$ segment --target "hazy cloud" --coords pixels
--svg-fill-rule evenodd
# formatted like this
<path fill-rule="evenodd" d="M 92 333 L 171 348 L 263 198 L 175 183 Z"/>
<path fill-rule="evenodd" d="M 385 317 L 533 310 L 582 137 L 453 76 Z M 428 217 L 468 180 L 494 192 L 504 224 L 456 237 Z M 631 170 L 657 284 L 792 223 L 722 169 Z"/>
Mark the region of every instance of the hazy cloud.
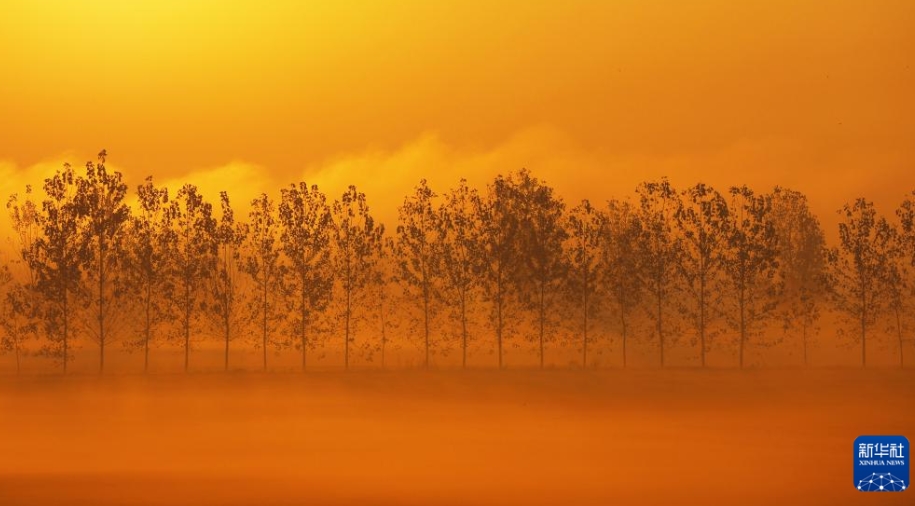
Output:
<path fill-rule="evenodd" d="M 184 182 L 196 184 L 207 199 L 217 205 L 220 190 L 227 190 L 239 215 L 246 215 L 249 202 L 263 191 L 279 200 L 279 190 L 297 179 L 318 185 L 332 202 L 351 183 L 366 193 L 375 216 L 390 225 L 396 220 L 398 207 L 423 177 L 437 193 L 445 193 L 463 177 L 482 191 L 495 175 L 526 168 L 555 188 L 570 207 L 585 197 L 600 205 L 610 198 L 630 198 L 639 182 L 667 176 L 680 189 L 702 180 L 724 192 L 729 186 L 746 184 L 759 191 L 768 191 L 777 184 L 807 193 L 813 209 L 831 235 L 837 220 L 836 210 L 845 202 L 861 196 L 874 200 L 883 213 L 892 214 L 899 201 L 915 187 L 909 174 L 911 153 L 847 145 L 829 155 L 788 137 L 747 138 L 717 149 L 687 150 L 663 154 L 657 152 L 614 154 L 586 148 L 561 129 L 541 123 L 521 130 L 498 144 L 453 146 L 431 130 L 394 149 L 369 148 L 354 152 L 347 152 L 305 165 L 296 176 L 281 176 L 276 169 L 245 160 L 235 160 L 224 164 L 187 171 L 181 176 L 155 180 L 158 185 L 167 185 L 173 196 Z M 40 201 L 42 180 L 68 161 L 79 169 L 92 156 L 65 153 L 24 168 L 0 160 L 0 190 L 4 203 L 10 194 L 24 191 L 26 184 L 32 184 Z M 132 193 L 146 175 L 119 165 L 115 155 L 109 159 L 108 168 L 122 171 Z M 0 232 L 8 238 L 9 220 L 4 216 L 0 223 Z"/>

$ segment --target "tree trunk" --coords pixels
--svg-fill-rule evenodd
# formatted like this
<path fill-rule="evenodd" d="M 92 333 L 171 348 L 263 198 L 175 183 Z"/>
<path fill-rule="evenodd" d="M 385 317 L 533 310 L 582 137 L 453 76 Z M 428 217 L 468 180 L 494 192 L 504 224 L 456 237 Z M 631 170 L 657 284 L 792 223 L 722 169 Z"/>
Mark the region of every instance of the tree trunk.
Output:
<path fill-rule="evenodd" d="M 224 363 L 224 371 L 228 371 L 229 359 L 231 328 L 230 324 L 228 308 L 227 309 L 226 315 L 224 323 L 224 338 L 225 342 Z"/>
<path fill-rule="evenodd" d="M 232 256 L 230 245 L 223 245 L 223 258 L 222 262 L 225 275 L 224 298 L 224 338 L 225 342 L 224 363 L 224 371 L 228 372 L 231 333 L 231 320 L 233 308 L 234 285 L 233 282 L 232 266 L 230 266 L 230 260 Z"/>
<path fill-rule="evenodd" d="M 861 304 L 861 332 L 862 354 L 862 368 L 866 368 L 866 323 L 867 319 L 866 300 L 866 291 L 862 289 Z"/>
<path fill-rule="evenodd" d="M 21 372 L 21 366 L 20 339 L 17 332 L 17 334 L 14 338 L 15 353 L 16 365 L 16 371 L 17 377 Z"/>
<path fill-rule="evenodd" d="M 302 372 L 305 372 L 305 367 L 306 363 L 305 361 L 307 357 L 308 344 L 308 340 L 305 336 L 305 323 L 303 320 L 302 325 L 302 335 L 298 337 L 301 341 L 302 347 Z"/>
<path fill-rule="evenodd" d="M 657 330 L 659 341 L 659 350 L 660 366 L 663 368 L 665 364 L 664 349 L 663 320 L 662 321 L 663 313 L 662 302 L 663 298 L 660 280 L 658 284 L 657 301 Z"/>
<path fill-rule="evenodd" d="M 381 352 L 381 369 L 384 370 L 385 368 L 385 357 L 386 341 L 386 337 L 384 329 L 384 327 L 382 327 Z"/>
<path fill-rule="evenodd" d="M 706 286 L 707 265 L 709 260 L 706 247 L 708 240 L 705 230 L 706 222 L 704 213 L 699 212 L 699 239 L 698 243 L 699 249 L 699 323 L 700 345 L 700 364 L 701 368 L 706 368 L 706 324 L 705 317 L 706 305 L 705 301 L 706 293 L 705 284 Z"/>
<path fill-rule="evenodd" d="M 587 356 L 588 334 L 588 292 L 587 273 L 583 277 L 584 282 L 583 287 L 583 324 L 582 337 L 583 351 L 582 370 L 587 369 L 587 363 L 588 365 Z"/>
<path fill-rule="evenodd" d="M 627 368 L 627 327 L 625 315 L 625 301 L 624 303 L 625 292 L 621 283 L 617 287 L 617 295 L 620 309 L 620 313 L 622 341 L 623 368 Z"/>
<path fill-rule="evenodd" d="M 383 294 L 384 288 L 385 287 L 381 286 L 382 294 L 379 298 L 379 314 L 381 326 L 381 369 L 384 370 L 385 368 L 386 335 L 386 327 L 384 315 L 385 315 L 385 305 L 384 307 L 385 298 Z"/>
<path fill-rule="evenodd" d="M 302 334 L 299 338 L 302 344 L 302 372 L 305 372 L 306 361 L 308 354 L 308 339 L 305 335 L 305 323 L 306 322 L 302 321 Z"/>
<path fill-rule="evenodd" d="M 503 348 L 502 344 L 503 332 L 503 317 L 502 313 L 503 309 L 501 274 L 501 267 L 500 269 L 499 277 L 497 281 L 497 295 L 496 299 L 497 319 L 497 329 L 496 327 L 497 341 L 498 368 L 500 371 L 503 367 Z"/>
<path fill-rule="evenodd" d="M 623 366 L 624 370 L 627 366 L 627 326 L 625 316 L 625 311 L 621 304 L 621 316 L 622 338 L 622 344 Z"/>
<path fill-rule="evenodd" d="M 895 309 L 897 334 L 899 350 L 900 368 L 904 368 L 904 355 L 903 338 L 903 334 L 901 324 L 901 319 L 900 310 L 898 306 Z"/>
<path fill-rule="evenodd" d="M 805 321 L 802 327 L 803 348 L 803 352 L 804 364 L 805 368 L 808 367 L 808 337 L 807 322 Z"/>
<path fill-rule="evenodd" d="M 306 327 L 307 309 L 306 305 L 307 295 L 304 286 L 304 279 L 303 281 L 303 287 L 301 295 L 302 298 L 300 312 L 301 310 L 301 315 L 300 340 L 302 352 L 302 371 L 306 371 L 307 347 Z"/>
<path fill-rule="evenodd" d="M 184 322 L 183 322 L 185 338 L 184 348 L 185 354 L 184 372 L 187 373 L 189 370 L 189 351 L 190 329 L 190 320 L 192 312 L 190 293 L 191 292 L 189 280 L 185 279 L 184 284 L 185 291 L 184 306 Z"/>
<path fill-rule="evenodd" d="M 539 340 L 540 362 L 540 369 L 544 369 L 544 338 L 545 316 L 545 290 L 544 283 L 541 281 L 539 293 Z"/>
<path fill-rule="evenodd" d="M 184 367 L 184 371 L 186 374 L 189 370 L 189 340 L 190 332 L 189 315 L 189 311 L 185 310 L 187 311 L 184 327 L 185 325 L 185 339 L 184 348 L 185 354 Z"/>
<path fill-rule="evenodd" d="M 263 371 L 267 372 L 267 357 L 268 335 L 268 310 L 267 275 L 265 272 L 262 296 L 263 305 L 262 306 L 262 337 Z"/>
<path fill-rule="evenodd" d="M 69 315 L 67 287 L 68 285 L 65 278 L 63 298 L 63 374 L 67 375 L 68 357 L 68 334 L 69 328 L 68 323 Z"/>
<path fill-rule="evenodd" d="M 97 267 L 98 271 L 98 313 L 99 335 L 100 352 L 99 369 L 99 374 L 102 374 L 104 370 L 104 351 L 106 338 L 104 324 L 104 296 L 103 292 L 104 288 L 104 244 L 101 233 L 99 239 L 100 243 L 98 261 Z"/>
<path fill-rule="evenodd" d="M 145 312 L 144 341 L 144 374 L 148 373 L 149 357 L 149 348 L 151 333 L 151 288 L 148 283 L 146 289 Z"/>
<path fill-rule="evenodd" d="M 702 369 L 706 367 L 706 344 L 705 340 L 706 336 L 705 330 L 705 278 L 703 274 L 700 278 L 699 322 L 700 346 L 700 361 Z"/>
<path fill-rule="evenodd" d="M 351 306 L 351 288 L 347 286 L 346 293 L 346 300 L 345 323 L 345 347 L 344 345 L 345 370 L 349 370 L 349 354 L 350 332 Z"/>
<path fill-rule="evenodd" d="M 430 347 L 429 330 L 429 297 L 427 281 L 424 280 L 423 296 L 424 304 L 424 325 L 425 347 L 425 360 L 424 364 L 425 370 L 429 368 Z"/>
<path fill-rule="evenodd" d="M 742 288 L 739 295 L 739 330 L 740 334 L 739 349 L 739 368 L 744 368 L 744 353 L 746 338 L 745 306 L 745 295 Z"/>
<path fill-rule="evenodd" d="M 462 335 L 462 369 L 466 369 L 467 359 L 467 333 L 466 310 L 466 295 L 462 289 L 461 296 L 461 313 Z"/>

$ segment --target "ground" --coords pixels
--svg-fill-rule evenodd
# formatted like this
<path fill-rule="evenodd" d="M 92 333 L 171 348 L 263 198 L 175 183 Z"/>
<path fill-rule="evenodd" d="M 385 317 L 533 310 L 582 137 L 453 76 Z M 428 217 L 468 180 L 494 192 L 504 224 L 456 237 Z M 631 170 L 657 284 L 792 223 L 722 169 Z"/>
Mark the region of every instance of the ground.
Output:
<path fill-rule="evenodd" d="M 873 495 L 854 490 L 852 472 L 854 438 L 863 434 L 903 434 L 915 442 L 915 371 L 834 369 L 830 370 L 446 371 L 282 374 L 94 375 L 0 377 L 0 505 L 199 505 L 388 504 L 490 505 L 723 504 L 764 505 L 911 504 L 913 492 Z"/>

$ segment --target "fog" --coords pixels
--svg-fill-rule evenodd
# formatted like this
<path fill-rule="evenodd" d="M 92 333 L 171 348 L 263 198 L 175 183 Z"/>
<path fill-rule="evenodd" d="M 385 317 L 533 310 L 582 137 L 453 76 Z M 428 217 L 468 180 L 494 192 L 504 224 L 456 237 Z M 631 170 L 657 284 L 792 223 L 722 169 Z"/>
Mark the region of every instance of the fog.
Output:
<path fill-rule="evenodd" d="M 735 371 L 731 370 L 609 371 L 323 372 L 303 374 L 209 374 L 0 377 L 0 505 L 111 505 L 460 504 L 774 504 L 858 504 L 869 498 L 852 487 L 853 438 L 863 434 L 911 434 L 915 424 L 913 373 L 905 370 Z M 882 496 L 881 504 L 902 504 L 911 492 Z"/>

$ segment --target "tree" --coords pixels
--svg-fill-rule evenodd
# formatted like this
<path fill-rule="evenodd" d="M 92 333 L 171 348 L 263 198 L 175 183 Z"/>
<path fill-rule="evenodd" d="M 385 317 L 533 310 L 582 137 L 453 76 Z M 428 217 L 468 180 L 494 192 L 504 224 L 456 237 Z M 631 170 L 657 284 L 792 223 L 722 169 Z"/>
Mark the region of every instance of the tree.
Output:
<path fill-rule="evenodd" d="M 445 200 L 439 208 L 437 222 L 441 224 L 437 240 L 445 291 L 452 300 L 456 301 L 456 311 L 460 326 L 460 333 L 462 360 L 462 369 L 467 367 L 468 336 L 468 318 L 473 299 L 474 292 L 480 285 L 480 272 L 477 248 L 481 232 L 481 223 L 476 213 L 480 207 L 480 198 L 477 191 L 468 186 L 466 179 L 461 179 L 458 186 L 445 195 Z"/>
<path fill-rule="evenodd" d="M 14 299 L 12 286 L 14 282 L 8 264 L 0 264 L 0 320 L 0 327 L 4 332 L 0 336 L 0 352 L 6 352 L 13 351 L 15 354 L 17 375 L 21 369 L 21 348 L 20 335 L 16 328 L 11 326 L 9 323 L 15 320 L 17 312 L 14 308 L 13 303 Z"/>
<path fill-rule="evenodd" d="M 172 262 L 175 257 L 178 235 L 171 225 L 177 208 L 169 202 L 168 188 L 155 186 L 150 176 L 137 188 L 138 214 L 132 216 L 127 224 L 127 241 L 126 254 L 124 258 L 127 290 L 139 308 L 140 317 L 137 321 L 141 335 L 140 339 L 128 344 L 142 348 L 144 357 L 144 373 L 148 372 L 150 347 L 155 341 L 155 332 L 159 325 L 172 320 L 175 315 L 170 301 L 175 297 L 175 281 L 172 275 L 174 266 Z"/>
<path fill-rule="evenodd" d="M 701 367 L 705 367 L 710 318 L 714 315 L 721 302 L 722 285 L 720 275 L 724 252 L 728 222 L 728 205 L 724 197 L 711 187 L 703 183 L 699 183 L 683 192 L 675 217 L 677 234 L 676 245 L 678 252 L 676 259 L 685 297 L 681 299 L 682 309 L 694 326 L 698 338 Z"/>
<path fill-rule="evenodd" d="M 10 195 L 7 205 L 16 241 L 17 255 L 14 261 L 4 267 L 0 274 L 0 288 L 5 284 L 8 288 L 2 302 L 2 313 L 0 313 L 0 326 L 5 332 L 0 344 L 0 349 L 13 352 L 15 357 L 17 374 L 21 373 L 21 360 L 24 350 L 24 343 L 28 338 L 33 337 L 42 318 L 40 300 L 36 294 L 36 281 L 35 243 L 39 230 L 39 210 L 32 198 L 32 187 L 27 185 L 24 200 L 20 201 L 19 194 Z M 24 273 L 20 273 L 19 280 L 11 267 L 16 265 L 23 266 Z"/>
<path fill-rule="evenodd" d="M 40 231 L 40 211 L 32 197 L 32 186 L 28 185 L 25 192 L 25 199 L 21 202 L 18 194 L 11 195 L 6 204 L 10 217 L 11 222 L 16 238 L 17 251 L 19 259 L 26 268 L 28 284 L 33 285 L 36 281 L 36 276 L 34 260 L 36 242 Z"/>
<path fill-rule="evenodd" d="M 744 352 L 750 335 L 754 335 L 775 307 L 775 300 L 778 239 L 771 215 L 772 201 L 770 196 L 756 194 L 746 186 L 730 188 L 731 203 L 729 214 L 727 245 L 723 261 L 723 269 L 730 285 L 734 303 L 726 314 L 733 329 L 738 332 L 738 345 L 739 367 L 744 367 Z"/>
<path fill-rule="evenodd" d="M 378 255 L 384 232 L 383 226 L 376 223 L 370 214 L 364 193 L 357 191 L 356 186 L 350 185 L 339 200 L 335 201 L 332 208 L 334 221 L 335 267 L 344 295 L 344 309 L 343 314 L 345 331 L 344 340 L 344 369 L 349 369 L 349 351 L 358 318 L 353 315 L 354 303 L 356 307 L 365 307 L 367 293 L 366 288 L 373 281 L 378 264 Z"/>
<path fill-rule="evenodd" d="M 911 316 L 915 294 L 915 281 L 913 277 L 915 266 L 915 191 L 912 191 L 896 211 L 900 226 L 896 247 L 896 280 L 892 285 L 892 307 L 896 317 L 896 328 L 899 352 L 900 367 L 904 367 L 904 334 L 909 322 L 903 321 L 906 315 Z"/>
<path fill-rule="evenodd" d="M 422 179 L 412 195 L 407 197 L 399 210 L 399 224 L 397 228 L 397 256 L 399 260 L 400 279 L 405 283 L 406 288 L 418 291 L 421 298 L 423 338 L 425 356 L 424 367 L 429 368 L 432 343 L 430 335 L 432 306 L 438 295 L 436 284 L 439 280 L 439 269 L 437 244 L 435 240 L 439 225 L 432 201 L 436 196 L 435 192 L 429 188 L 426 180 Z"/>
<path fill-rule="evenodd" d="M 858 329 L 856 340 L 861 342 L 862 367 L 867 367 L 867 341 L 868 331 L 889 302 L 890 268 L 895 231 L 884 217 L 878 216 L 872 202 L 860 197 L 853 204 L 845 204 L 839 212 L 843 219 L 839 224 L 839 248 L 832 251 L 831 258 L 833 281 L 833 292 L 837 308 L 850 318 Z"/>
<path fill-rule="evenodd" d="M 619 319 L 622 350 L 622 362 L 624 369 L 627 365 L 627 343 L 631 326 L 630 317 L 641 301 L 643 284 L 640 274 L 641 262 L 639 257 L 642 237 L 641 223 L 638 212 L 628 201 L 610 200 L 607 207 L 606 219 L 600 251 L 601 279 Z"/>
<path fill-rule="evenodd" d="M 907 293 L 912 289 L 909 280 L 909 266 L 904 257 L 905 253 L 900 240 L 900 234 L 895 233 L 893 245 L 890 252 L 886 276 L 887 300 L 888 309 L 892 312 L 894 319 L 892 326 L 896 334 L 898 347 L 900 368 L 904 368 L 904 336 L 907 326 L 903 316 L 906 312 L 908 306 Z"/>
<path fill-rule="evenodd" d="M 670 298 L 677 285 L 677 270 L 678 254 L 672 226 L 675 222 L 675 214 L 680 207 L 678 194 L 666 178 L 658 181 L 642 183 L 637 189 L 639 197 L 639 219 L 638 257 L 640 261 L 638 269 L 644 288 L 653 299 L 653 303 L 648 313 L 655 324 L 655 331 L 659 346 L 659 361 L 662 368 L 665 364 L 665 350 L 669 320 L 667 313 L 670 305 Z"/>
<path fill-rule="evenodd" d="M 279 208 L 282 250 L 289 262 L 288 303 L 297 316 L 294 322 L 302 355 L 302 370 L 306 368 L 307 350 L 310 345 L 307 332 L 310 320 L 328 306 L 334 280 L 330 252 L 332 225 L 331 211 L 317 185 L 308 186 L 304 181 L 282 190 Z"/>
<path fill-rule="evenodd" d="M 539 180 L 526 170 L 522 170 L 517 175 L 516 189 L 517 193 L 519 227 L 518 236 L 519 246 L 525 253 L 523 257 L 523 281 L 525 288 L 522 293 L 522 300 L 537 313 L 536 319 L 539 330 L 539 355 L 540 367 L 544 368 L 544 347 L 548 314 L 555 304 L 556 295 L 560 292 L 560 283 L 565 278 L 567 267 L 563 250 L 563 244 L 567 237 L 562 221 L 565 211 L 565 206 L 561 199 L 556 196 L 553 189 Z"/>
<path fill-rule="evenodd" d="M 179 313 L 180 335 L 183 339 L 184 349 L 184 371 L 188 372 L 192 329 L 202 316 L 205 305 L 205 294 L 203 290 L 214 273 L 217 253 L 216 232 L 216 221 L 212 216 L 212 205 L 204 200 L 196 186 L 186 183 L 178 192 L 175 200 L 170 203 L 171 207 L 170 211 L 175 231 L 176 246 L 173 252 L 173 265 L 176 291 L 174 301 Z"/>
<path fill-rule="evenodd" d="M 74 200 L 77 189 L 77 178 L 70 164 L 66 164 L 51 177 L 45 179 L 43 187 L 47 197 L 42 203 L 42 209 L 37 221 L 42 234 L 35 239 L 34 254 L 30 258 L 34 266 L 37 290 L 48 305 L 42 319 L 49 342 L 39 352 L 61 361 L 63 374 L 66 374 L 71 351 L 72 326 L 74 314 L 82 302 L 75 299 L 85 296 L 85 288 L 80 267 L 85 256 L 85 242 L 80 240 L 83 218 Z"/>
<path fill-rule="evenodd" d="M 86 245 L 80 248 L 84 253 L 80 260 L 89 282 L 88 290 L 93 291 L 90 303 L 94 314 L 95 327 L 87 326 L 95 336 L 99 345 L 99 374 L 104 371 L 106 343 L 113 337 L 113 324 L 124 322 L 124 279 L 121 269 L 124 250 L 122 242 L 122 230 L 129 218 L 129 209 L 124 202 L 127 192 L 127 185 L 123 183 L 121 172 L 109 172 L 105 166 L 107 152 L 103 149 L 98 155 L 98 163 L 87 162 L 85 177 L 78 178 L 74 203 L 80 216 L 85 224 L 80 241 Z M 111 314 L 120 309 L 122 314 Z"/>
<path fill-rule="evenodd" d="M 810 333 L 819 318 L 822 301 L 826 295 L 826 272 L 825 239 L 819 221 L 810 210 L 805 196 L 797 191 L 776 187 L 772 194 L 772 209 L 771 213 L 777 239 L 778 278 L 782 288 L 779 311 L 785 332 L 800 327 L 804 366 L 808 365 Z"/>
<path fill-rule="evenodd" d="M 569 268 L 566 286 L 572 299 L 580 306 L 581 316 L 582 368 L 586 369 L 588 365 L 589 330 L 592 317 L 599 307 L 599 299 L 596 292 L 599 276 L 602 269 L 601 256 L 607 225 L 607 215 L 593 206 L 586 198 L 577 206 L 571 209 L 565 220 L 565 226 L 569 240 L 566 253 L 566 262 Z"/>
<path fill-rule="evenodd" d="M 263 357 L 263 371 L 267 370 L 267 356 L 269 347 L 275 345 L 271 338 L 271 331 L 282 316 L 276 301 L 283 291 L 282 281 L 285 271 L 284 265 L 280 261 L 280 251 L 277 244 L 279 225 L 274 202 L 266 193 L 262 194 L 251 202 L 251 210 L 249 214 L 250 230 L 244 263 L 244 269 L 256 287 L 256 296 L 251 299 L 249 314 L 252 322 L 258 324 L 260 336 L 260 345 Z"/>
<path fill-rule="evenodd" d="M 503 342 L 505 337 L 511 290 L 517 286 L 517 275 L 519 267 L 519 255 L 516 241 L 518 234 L 518 222 L 514 205 L 516 198 L 515 183 L 512 176 L 506 177 L 500 174 L 487 187 L 487 195 L 479 201 L 479 208 L 475 214 L 480 217 L 481 231 L 478 247 L 479 263 L 482 273 L 484 298 L 492 305 L 492 319 L 491 323 L 496 335 L 498 368 L 503 369 Z"/>
<path fill-rule="evenodd" d="M 228 370 L 230 343 L 235 337 L 238 327 L 243 325 L 243 317 L 238 308 L 244 304 L 242 298 L 246 292 L 243 287 L 241 249 L 248 235 L 248 225 L 236 221 L 227 191 L 223 190 L 220 195 L 221 216 L 215 230 L 215 244 L 217 255 L 214 275 L 209 278 L 212 288 L 211 292 L 213 299 L 210 313 L 215 319 L 215 324 L 221 334 L 224 345 L 224 370 Z"/>
<path fill-rule="evenodd" d="M 395 265 L 396 245 L 392 237 L 384 236 L 377 246 L 378 262 L 373 281 L 370 285 L 376 295 L 379 330 L 380 336 L 378 350 L 380 354 L 380 369 L 385 369 L 386 352 L 390 346 L 387 330 L 397 323 L 392 321 L 392 315 L 396 314 L 393 309 L 396 294 L 391 293 L 397 286 L 397 277 L 396 273 L 399 266 Z"/>

